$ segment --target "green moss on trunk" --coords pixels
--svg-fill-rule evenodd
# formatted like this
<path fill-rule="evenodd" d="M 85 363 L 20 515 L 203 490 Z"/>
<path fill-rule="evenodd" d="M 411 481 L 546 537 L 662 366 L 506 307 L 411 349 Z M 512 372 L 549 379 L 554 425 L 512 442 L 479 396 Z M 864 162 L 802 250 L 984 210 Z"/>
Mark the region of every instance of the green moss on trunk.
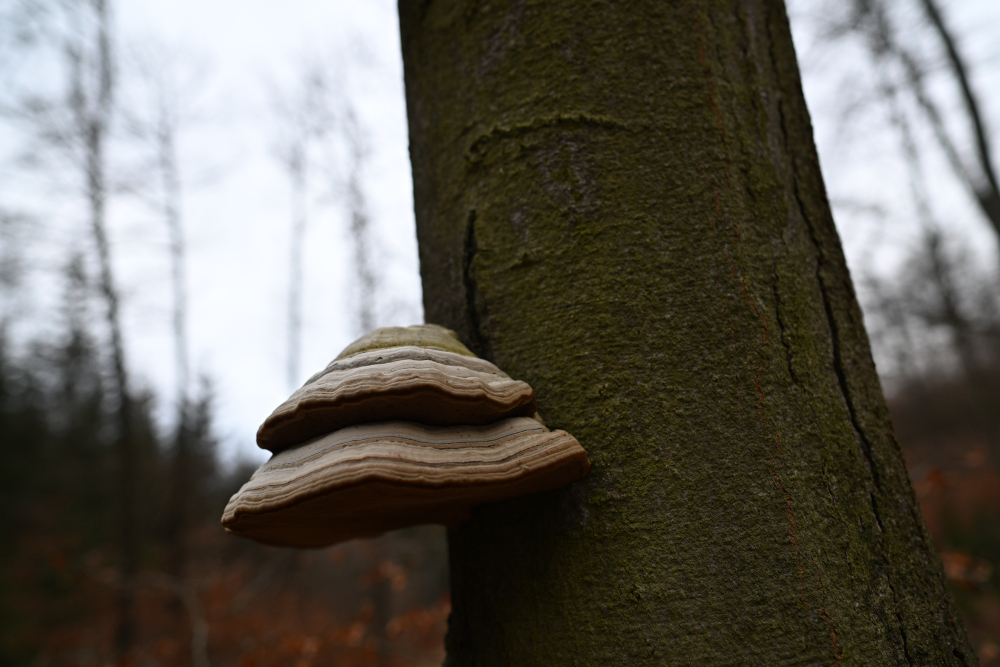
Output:
<path fill-rule="evenodd" d="M 426 319 L 457 330 L 469 348 L 534 386 L 547 424 L 572 432 L 589 452 L 594 466 L 588 478 L 561 491 L 481 508 L 450 540 L 453 606 L 447 649 L 452 665 L 877 664 L 972 664 L 975 660 L 942 579 L 896 444 L 823 186 L 783 5 L 778 0 L 597 2 L 554 0 L 479 2 L 402 0 L 400 10 Z"/>

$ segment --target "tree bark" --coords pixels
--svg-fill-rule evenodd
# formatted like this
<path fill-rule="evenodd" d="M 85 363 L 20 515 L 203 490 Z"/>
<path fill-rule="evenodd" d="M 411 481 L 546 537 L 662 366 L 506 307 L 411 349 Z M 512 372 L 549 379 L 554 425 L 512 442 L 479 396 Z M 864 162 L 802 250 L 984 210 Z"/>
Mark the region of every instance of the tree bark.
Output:
<path fill-rule="evenodd" d="M 426 320 L 454 328 L 474 351 L 535 388 L 546 423 L 576 435 L 594 463 L 588 478 L 560 491 L 482 507 L 467 525 L 449 534 L 453 605 L 447 644 L 451 665 L 975 664 L 896 444 L 820 174 L 785 11 L 780 0 L 628 3 L 527 0 L 487 3 L 400 1 L 400 17 Z"/>

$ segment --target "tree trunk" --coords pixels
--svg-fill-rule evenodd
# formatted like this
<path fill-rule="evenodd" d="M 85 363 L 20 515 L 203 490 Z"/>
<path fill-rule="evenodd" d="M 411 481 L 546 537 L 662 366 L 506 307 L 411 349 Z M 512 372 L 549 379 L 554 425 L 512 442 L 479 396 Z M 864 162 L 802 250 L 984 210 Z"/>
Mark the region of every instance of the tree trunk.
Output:
<path fill-rule="evenodd" d="M 287 331 L 288 341 L 287 382 L 290 391 L 294 391 L 301 383 L 300 370 L 302 330 L 302 314 L 305 234 L 307 227 L 309 207 L 307 169 L 307 142 L 303 139 L 301 143 L 295 143 L 289 152 L 291 156 L 288 161 L 287 167 L 292 183 L 292 222 L 290 256 L 290 274 Z"/>
<path fill-rule="evenodd" d="M 535 388 L 546 423 L 576 435 L 594 463 L 588 478 L 560 491 L 482 507 L 470 523 L 449 534 L 453 605 L 447 644 L 452 665 L 975 664 L 975 659 L 948 593 L 894 437 L 820 174 L 785 12 L 781 0 L 603 3 L 540 0 L 485 3 L 400 1 L 400 14 L 426 320 L 454 328 L 472 349 Z"/>
<path fill-rule="evenodd" d="M 182 202 L 180 174 L 176 146 L 179 113 L 170 108 L 169 89 L 161 82 L 157 91 L 159 101 L 154 133 L 159 175 L 162 180 L 162 210 L 168 233 L 173 303 L 172 322 L 176 376 L 176 422 L 171 461 L 166 528 L 167 556 L 166 571 L 177 591 L 183 588 L 188 554 L 187 539 L 191 487 L 191 448 L 192 440 L 187 323 L 186 256 L 181 206 Z M 174 617 L 179 617 L 185 605 L 179 594 L 173 605 Z"/>
<path fill-rule="evenodd" d="M 110 338 L 111 358 L 117 401 L 115 410 L 118 431 L 116 435 L 119 573 L 116 604 L 117 621 L 114 643 L 116 660 L 124 658 L 134 647 L 136 631 L 134 615 L 135 597 L 135 582 L 139 557 L 136 514 L 136 444 L 120 310 L 120 302 L 112 265 L 106 222 L 108 183 L 106 158 L 107 142 L 113 110 L 115 64 L 113 60 L 108 0 L 90 0 L 96 25 L 96 60 L 91 64 L 92 70 L 82 68 L 83 52 L 67 49 L 74 63 L 73 78 L 70 98 L 78 132 L 84 146 L 86 187 L 91 229 L 99 266 L 100 292 L 106 307 L 106 320 Z M 85 87 L 89 76 L 96 78 L 96 89 L 88 91 Z"/>

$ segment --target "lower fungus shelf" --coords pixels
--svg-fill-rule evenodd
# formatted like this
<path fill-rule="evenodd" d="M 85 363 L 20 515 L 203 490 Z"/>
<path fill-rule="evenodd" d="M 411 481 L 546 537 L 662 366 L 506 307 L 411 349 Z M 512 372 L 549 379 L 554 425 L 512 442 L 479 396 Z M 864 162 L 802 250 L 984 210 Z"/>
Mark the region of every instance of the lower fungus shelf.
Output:
<path fill-rule="evenodd" d="M 527 417 L 513 417 L 490 424 L 440 427 L 408 422 L 378 422 L 346 427 L 278 453 L 260 468 L 228 503 L 222 522 L 229 532 L 273 545 L 303 547 L 321 547 L 357 537 L 367 537 L 412 525 L 434 523 L 455 526 L 467 520 L 474 506 L 554 489 L 585 476 L 590 466 L 586 453 L 574 438 L 564 431 L 550 431 L 538 421 Z"/>

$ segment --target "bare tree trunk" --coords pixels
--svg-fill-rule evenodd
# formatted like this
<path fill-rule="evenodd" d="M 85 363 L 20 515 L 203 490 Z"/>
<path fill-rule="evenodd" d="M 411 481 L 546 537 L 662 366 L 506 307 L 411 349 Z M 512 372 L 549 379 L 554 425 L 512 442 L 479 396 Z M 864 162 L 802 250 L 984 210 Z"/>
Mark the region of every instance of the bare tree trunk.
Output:
<path fill-rule="evenodd" d="M 292 224 L 290 250 L 290 268 L 287 330 L 288 342 L 287 383 L 290 390 L 298 389 L 300 370 L 301 354 L 304 245 L 308 216 L 308 201 L 306 167 L 306 146 L 292 149 L 293 154 L 287 165 L 292 183 Z"/>
<path fill-rule="evenodd" d="M 187 333 L 187 297 L 185 267 L 185 245 L 181 209 L 181 184 L 176 152 L 176 117 L 168 106 L 177 102 L 166 98 L 171 92 L 162 87 L 158 92 L 158 109 L 154 135 L 163 197 L 162 210 L 168 230 L 173 298 L 172 328 L 174 341 L 177 384 L 175 428 L 170 477 L 167 529 L 168 558 L 167 570 L 178 586 L 182 585 L 187 557 L 186 538 L 190 488 L 190 472 L 191 444 L 189 378 L 190 369 Z"/>
<path fill-rule="evenodd" d="M 172 320 L 177 380 L 177 400 L 180 407 L 189 400 L 190 372 L 187 325 L 186 253 L 181 210 L 181 184 L 176 152 L 176 129 L 166 110 L 162 110 L 157 135 L 157 149 L 164 197 L 163 206 L 164 217 L 168 228 L 171 265 L 171 278 L 174 298 Z"/>
<path fill-rule="evenodd" d="M 317 61 L 305 61 L 299 86 L 291 91 L 271 90 L 272 104 L 279 123 L 279 138 L 275 146 L 275 154 L 286 170 L 291 182 L 291 228 L 287 324 L 288 354 L 286 372 L 289 391 L 298 388 L 300 380 L 304 267 L 304 249 L 309 213 L 309 178 L 313 169 L 312 152 L 313 142 L 328 135 L 332 129 L 334 120 L 329 104 L 330 83 L 323 67 Z"/>
<path fill-rule="evenodd" d="M 361 333 L 366 333 L 377 327 L 375 305 L 377 281 L 370 253 L 370 220 L 361 183 L 361 171 L 363 163 L 363 153 L 359 144 L 360 139 L 355 136 L 356 128 L 349 138 L 352 160 L 346 185 L 346 191 L 349 212 L 351 217 L 350 233 L 354 246 L 354 266 L 357 285 L 356 291 L 358 325 Z"/>
<path fill-rule="evenodd" d="M 100 290 L 106 306 L 106 319 L 110 335 L 112 366 L 118 403 L 116 408 L 118 431 L 117 435 L 120 575 L 117 604 L 118 624 L 115 636 L 116 651 L 121 656 L 128 652 L 135 640 L 133 616 L 135 575 L 137 570 L 137 556 L 135 510 L 135 486 L 136 466 L 131 402 L 121 323 L 119 295 L 114 278 L 106 226 L 107 181 L 106 168 L 106 142 L 113 109 L 114 71 L 111 49 L 109 12 L 106 0 L 92 0 L 98 26 L 96 73 L 98 82 L 95 100 L 90 100 L 84 87 L 83 54 L 70 48 L 69 53 L 74 71 L 72 102 L 75 120 L 85 148 L 86 191 L 90 209 L 91 226 L 100 269 Z"/>
<path fill-rule="evenodd" d="M 721 0 L 698 3 L 583 3 L 562 0 L 438 3 L 400 0 L 400 17 L 426 319 L 454 328 L 472 349 L 533 386 L 548 425 L 572 432 L 589 452 L 593 466 L 588 478 L 557 492 L 481 507 L 468 524 L 449 533 L 453 598 L 447 665 L 975 664 L 896 445 L 819 169 L 784 7 L 780 0 Z"/>

